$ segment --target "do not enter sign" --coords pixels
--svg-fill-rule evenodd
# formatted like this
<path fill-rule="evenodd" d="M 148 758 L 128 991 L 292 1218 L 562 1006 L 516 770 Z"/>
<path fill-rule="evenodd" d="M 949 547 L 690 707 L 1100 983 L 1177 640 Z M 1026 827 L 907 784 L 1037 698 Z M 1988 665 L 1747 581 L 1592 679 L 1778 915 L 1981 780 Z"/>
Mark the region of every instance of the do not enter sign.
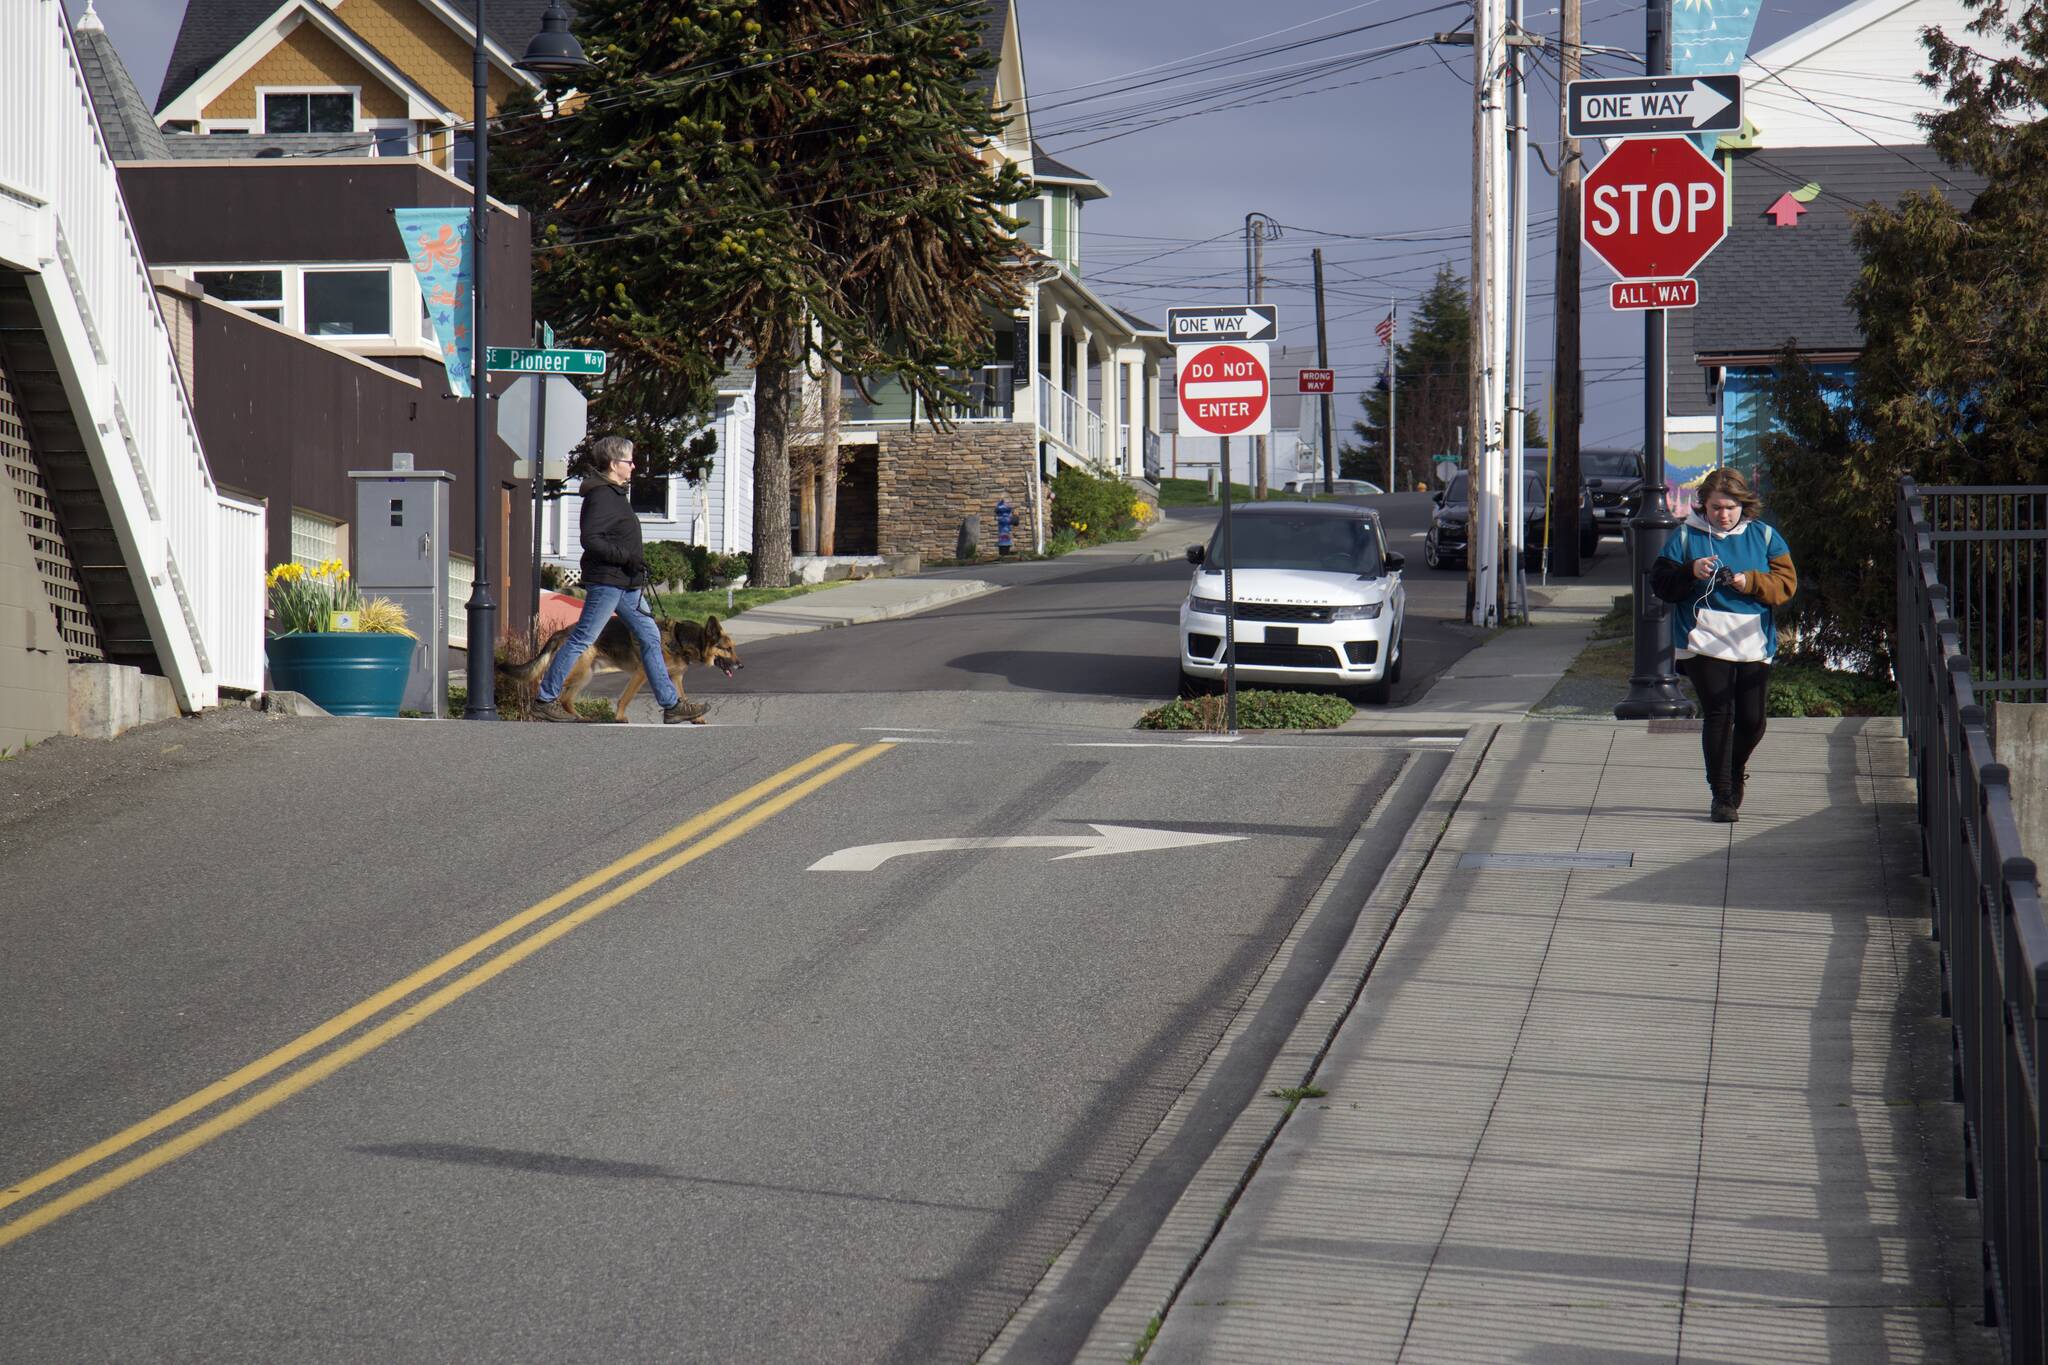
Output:
<path fill-rule="evenodd" d="M 1262 342 L 1176 347 L 1178 401 L 1183 420 L 1198 432 L 1219 436 L 1271 434 L 1268 346 Z"/>

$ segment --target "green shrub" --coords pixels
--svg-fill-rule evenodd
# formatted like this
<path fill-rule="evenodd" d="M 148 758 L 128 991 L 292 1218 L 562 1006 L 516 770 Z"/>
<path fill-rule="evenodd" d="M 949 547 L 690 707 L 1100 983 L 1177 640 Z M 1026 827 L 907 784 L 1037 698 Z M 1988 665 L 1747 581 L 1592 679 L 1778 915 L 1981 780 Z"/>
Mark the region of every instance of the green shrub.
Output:
<path fill-rule="evenodd" d="M 651 583 L 674 590 L 684 589 L 692 586 L 696 568 L 694 558 L 689 552 L 698 548 L 675 541 L 654 541 L 644 546 L 644 558 Z"/>
<path fill-rule="evenodd" d="M 1355 714 L 1352 704 L 1336 696 L 1323 693 L 1241 690 L 1237 696 L 1239 728 L 1249 730 L 1324 729 L 1341 725 Z M 1225 699 L 1220 694 L 1173 701 L 1146 713 L 1139 721 L 1139 728 L 1158 730 L 1194 730 L 1220 732 L 1225 728 Z"/>
<path fill-rule="evenodd" d="M 1056 533 L 1069 529 L 1081 543 L 1092 543 L 1111 533 L 1129 528 L 1134 520 L 1131 509 L 1135 500 L 1130 486 L 1117 476 L 1098 474 L 1074 466 L 1062 467 L 1049 486 L 1053 501 L 1049 520 Z"/>
<path fill-rule="evenodd" d="M 1823 662 L 1811 655 L 1781 655 L 1771 672 L 1768 699 L 1768 715 L 1775 717 L 1889 716 L 1899 714 L 1899 698 L 1895 687 L 1881 678 L 1826 668 Z"/>

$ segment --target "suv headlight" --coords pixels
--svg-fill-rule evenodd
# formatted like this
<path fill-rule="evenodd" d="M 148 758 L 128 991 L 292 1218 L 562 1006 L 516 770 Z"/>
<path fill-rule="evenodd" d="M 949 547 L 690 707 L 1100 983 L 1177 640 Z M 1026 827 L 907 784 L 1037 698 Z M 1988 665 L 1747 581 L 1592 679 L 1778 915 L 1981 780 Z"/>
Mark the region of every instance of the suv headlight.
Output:
<path fill-rule="evenodd" d="M 1376 619 L 1381 613 L 1382 603 L 1375 602 L 1363 604 L 1333 607 L 1331 620 L 1335 621 Z"/>
<path fill-rule="evenodd" d="M 1214 614 L 1220 616 L 1225 614 L 1226 603 L 1219 599 L 1210 599 L 1192 594 L 1188 599 L 1188 607 L 1191 612 Z"/>

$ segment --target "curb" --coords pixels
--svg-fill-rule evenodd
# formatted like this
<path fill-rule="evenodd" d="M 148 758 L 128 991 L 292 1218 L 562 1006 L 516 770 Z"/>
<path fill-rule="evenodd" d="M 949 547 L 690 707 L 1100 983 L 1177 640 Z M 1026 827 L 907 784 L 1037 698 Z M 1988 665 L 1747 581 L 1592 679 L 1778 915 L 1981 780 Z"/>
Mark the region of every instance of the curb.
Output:
<path fill-rule="evenodd" d="M 1126 1365 L 1154 1319 L 1163 1320 L 1287 1121 L 1291 1108 L 1277 1102 L 1252 1104 L 1234 1120 L 1178 1199 L 1131 1272 L 1096 1321 L 1076 1361 Z M 1259 1091 L 1307 1085 L 1362 993 L 1372 967 L 1500 727 L 1471 726 L 1363 906 L 1343 949 L 1268 1069 Z M 980 1359 L 990 1364 L 1004 1360 L 1098 1229 L 1115 1217 L 1122 1200 L 1183 1130 L 1197 1101 L 1285 972 L 1299 943 L 1354 861 L 1366 835 L 1367 819 L 1339 857 L 1254 985 L 1224 1034 L 1139 1151 Z"/>
<path fill-rule="evenodd" d="M 1003 585 L 981 580 L 952 580 L 922 596 L 897 603 L 857 610 L 845 615 L 829 617 L 776 617 L 774 607 L 758 608 L 732 618 L 726 628 L 736 642 L 744 643 L 905 617 L 1000 590 Z M 770 629 L 755 631 L 746 629 L 749 621 Z"/>

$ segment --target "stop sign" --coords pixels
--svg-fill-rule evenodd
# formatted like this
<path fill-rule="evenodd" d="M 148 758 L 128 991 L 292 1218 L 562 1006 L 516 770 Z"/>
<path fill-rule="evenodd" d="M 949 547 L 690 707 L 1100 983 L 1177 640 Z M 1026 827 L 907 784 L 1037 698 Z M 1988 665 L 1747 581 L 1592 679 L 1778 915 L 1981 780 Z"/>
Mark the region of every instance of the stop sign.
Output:
<path fill-rule="evenodd" d="M 1582 232 L 1584 243 L 1624 279 L 1655 279 L 1689 275 L 1725 236 L 1726 192 L 1723 172 L 1685 137 L 1626 139 L 1586 176 L 1582 189 Z"/>
<path fill-rule="evenodd" d="M 1268 410 L 1270 386 L 1265 342 L 1177 347 L 1177 392 L 1181 414 L 1194 429 L 1209 435 L 1267 434 L 1271 431 Z"/>

